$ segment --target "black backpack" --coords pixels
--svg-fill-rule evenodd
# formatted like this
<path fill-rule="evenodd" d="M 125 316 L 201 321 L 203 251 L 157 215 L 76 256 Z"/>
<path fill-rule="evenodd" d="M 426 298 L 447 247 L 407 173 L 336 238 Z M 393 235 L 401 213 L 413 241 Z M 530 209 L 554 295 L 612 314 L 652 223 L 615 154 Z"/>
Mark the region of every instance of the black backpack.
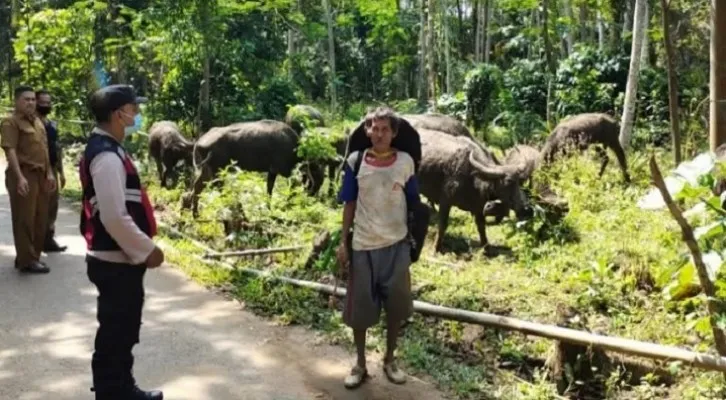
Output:
<path fill-rule="evenodd" d="M 407 217 L 408 233 L 407 238 L 410 242 L 411 246 L 411 252 L 410 254 L 412 264 L 418 261 L 426 238 L 431 211 L 429 207 L 422 202 L 415 204 L 407 202 Z M 355 160 L 354 167 L 354 173 L 357 178 L 363 158 L 364 151 L 359 151 Z M 349 257 L 352 256 L 352 239 L 353 233 L 351 230 L 346 237 L 346 241 Z"/>

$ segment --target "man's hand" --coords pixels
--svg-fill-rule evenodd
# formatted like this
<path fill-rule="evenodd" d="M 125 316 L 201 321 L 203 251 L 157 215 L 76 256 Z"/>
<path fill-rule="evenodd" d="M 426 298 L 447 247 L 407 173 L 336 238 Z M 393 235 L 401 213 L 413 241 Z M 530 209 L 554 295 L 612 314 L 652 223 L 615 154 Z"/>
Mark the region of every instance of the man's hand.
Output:
<path fill-rule="evenodd" d="M 60 174 L 59 180 L 60 184 L 60 189 L 64 189 L 66 183 L 66 179 L 64 174 Z"/>
<path fill-rule="evenodd" d="M 29 192 L 29 185 L 27 179 L 22 175 L 21 174 L 18 178 L 17 189 L 19 195 L 23 197 L 27 196 Z"/>
<path fill-rule="evenodd" d="M 347 271 L 349 262 L 349 256 L 347 247 L 344 242 L 339 245 L 337 251 L 336 256 L 340 266 L 341 273 Z"/>
<path fill-rule="evenodd" d="M 57 186 L 55 178 L 52 174 L 49 174 L 46 179 L 46 189 L 48 192 L 52 192 L 56 190 Z"/>
<path fill-rule="evenodd" d="M 160 266 L 164 261 L 164 254 L 161 249 L 156 245 L 154 249 L 150 254 L 145 261 L 147 268 L 155 268 Z"/>

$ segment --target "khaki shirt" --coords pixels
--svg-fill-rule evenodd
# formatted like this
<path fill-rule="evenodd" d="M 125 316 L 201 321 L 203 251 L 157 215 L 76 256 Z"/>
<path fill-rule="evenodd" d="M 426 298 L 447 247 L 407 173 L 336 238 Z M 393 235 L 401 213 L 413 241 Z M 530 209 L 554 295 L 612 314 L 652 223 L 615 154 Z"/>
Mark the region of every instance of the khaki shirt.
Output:
<path fill-rule="evenodd" d="M 22 168 L 23 166 L 42 169 L 44 171 L 48 171 L 50 167 L 46 132 L 42 122 L 39 118 L 35 117 L 32 120 L 26 117 L 14 114 L 3 119 L 0 123 L 0 145 L 4 148 L 15 148 L 18 162 Z"/>

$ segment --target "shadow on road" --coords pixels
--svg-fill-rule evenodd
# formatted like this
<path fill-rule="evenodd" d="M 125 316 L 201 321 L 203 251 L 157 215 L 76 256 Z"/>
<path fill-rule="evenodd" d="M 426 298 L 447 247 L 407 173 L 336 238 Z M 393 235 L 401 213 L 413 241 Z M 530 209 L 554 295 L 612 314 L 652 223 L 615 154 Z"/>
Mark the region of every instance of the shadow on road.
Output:
<path fill-rule="evenodd" d="M 430 385 L 415 379 L 400 388 L 387 382 L 378 364 L 369 367 L 375 379 L 353 393 L 343 388 L 342 381 L 352 364 L 353 356 L 340 348 L 317 343 L 314 335 L 304 329 L 277 327 L 241 309 L 236 303 L 212 294 L 191 281 L 175 268 L 164 267 L 146 272 L 146 298 L 140 344 L 135 347 L 136 364 L 135 373 L 141 387 L 164 389 L 166 398 L 173 400 L 290 399 L 438 399 L 442 398 Z M 78 231 L 78 214 L 62 205 L 56 228 L 58 242 L 70 247 L 66 253 L 43 256 L 52 271 L 46 275 L 21 275 L 13 268 L 14 252 L 8 197 L 3 186 L 0 195 L 0 399 L 35 400 L 92 399 L 90 361 L 97 322 L 95 316 L 97 291 L 86 277 L 85 243 Z"/>

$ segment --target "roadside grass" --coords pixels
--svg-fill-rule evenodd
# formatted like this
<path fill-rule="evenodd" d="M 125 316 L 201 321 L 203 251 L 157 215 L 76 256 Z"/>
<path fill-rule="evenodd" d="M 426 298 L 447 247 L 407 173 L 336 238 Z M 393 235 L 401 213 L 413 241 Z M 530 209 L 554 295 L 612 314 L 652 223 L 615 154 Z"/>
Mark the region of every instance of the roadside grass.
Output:
<path fill-rule="evenodd" d="M 491 244 L 511 247 L 511 253 L 488 259 L 477 245 L 478 237 L 472 216 L 454 209 L 445 241 L 451 252 L 435 255 L 431 246 L 436 238 L 436 215 L 432 221 L 422 260 L 412 266 L 412 281 L 417 299 L 446 306 L 498 314 L 545 323 L 556 323 L 557 307 L 564 305 L 578 310 L 585 328 L 600 333 L 706 351 L 713 348 L 712 338 L 694 329 L 694 321 L 706 314 L 701 297 L 677 302 L 668 300 L 662 292 L 673 270 L 687 261 L 677 226 L 666 211 L 643 211 L 635 203 L 649 188 L 648 152 L 631 154 L 629 163 L 633 184 L 627 187 L 613 161 L 601 180 L 597 176 L 599 166 L 592 154 L 573 157 L 536 176 L 568 201 L 569 212 L 559 223 L 551 224 L 538 217 L 524 224 L 506 220 L 499 226 L 488 225 L 487 231 Z M 155 174 L 144 167 L 144 177 L 161 220 L 218 250 L 302 245 L 309 246 L 322 230 L 334 231 L 339 228 L 341 209 L 327 194 L 327 182 L 316 199 L 303 194 L 298 175 L 290 179 L 278 178 L 272 198 L 266 196 L 264 175 L 246 172 L 222 174 L 222 189 L 205 191 L 200 200 L 200 216 L 197 222 L 179 206 L 186 177 L 173 189 L 160 188 Z M 416 315 L 404 331 L 399 354 L 408 372 L 432 377 L 443 391 L 461 399 L 557 399 L 554 382 L 546 378 L 544 363 L 553 342 L 530 336 Z M 352 349 L 352 334 L 342 323 L 339 302 L 331 308 L 327 296 L 220 268 L 211 268 L 193 257 L 203 253 L 191 243 L 162 235 L 161 240 L 177 250 L 167 253 L 170 261 L 198 282 L 242 301 L 248 309 L 284 324 L 303 324 L 324 332 L 330 341 Z M 700 399 L 723 398 L 725 389 L 722 376 L 671 363 L 656 363 L 670 369 L 678 379 L 670 388 L 649 379 L 633 387 L 615 376 L 607 380 L 601 399 Z M 237 259 L 236 266 L 263 270 L 301 279 L 333 284 L 333 261 L 303 268 L 309 251 L 271 256 Z M 381 323 L 369 334 L 369 350 L 384 351 L 386 331 Z M 77 175 L 67 168 L 69 180 L 62 195 L 73 200 L 81 197 Z M 226 236 L 220 219 L 245 223 L 243 230 Z M 657 153 L 663 172 L 673 168 L 665 154 Z M 77 153 L 70 152 L 67 165 L 76 165 Z"/>

